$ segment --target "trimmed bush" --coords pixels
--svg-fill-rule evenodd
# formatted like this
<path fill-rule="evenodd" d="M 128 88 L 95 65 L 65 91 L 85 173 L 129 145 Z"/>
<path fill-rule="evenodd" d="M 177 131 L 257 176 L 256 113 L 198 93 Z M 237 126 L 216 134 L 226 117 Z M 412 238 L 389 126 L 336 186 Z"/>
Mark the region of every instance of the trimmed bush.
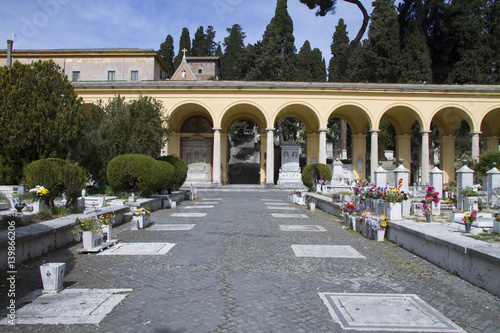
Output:
<path fill-rule="evenodd" d="M 48 158 L 35 161 L 26 166 L 24 173 L 26 182 L 29 188 L 33 188 L 38 185 L 44 186 L 49 192 L 46 199 L 47 205 L 52 206 L 55 198 L 61 196 L 64 192 L 67 200 L 66 207 L 71 207 L 76 201 L 85 185 L 87 180 L 86 175 L 86 170 L 83 168 L 64 160 L 55 158 Z"/>
<path fill-rule="evenodd" d="M 322 179 L 323 180 L 331 180 L 332 174 L 330 168 L 325 164 L 317 163 L 313 163 L 315 164 L 310 164 L 306 166 L 303 170 L 302 175 L 302 181 L 304 185 L 308 187 L 309 191 L 315 191 L 316 180 Z"/>
<path fill-rule="evenodd" d="M 157 158 L 158 160 L 167 162 L 174 167 L 174 173 L 172 182 L 171 186 L 167 187 L 169 193 L 178 189 L 183 185 L 187 176 L 188 167 L 184 160 L 179 157 L 172 155 L 162 156 Z"/>
<path fill-rule="evenodd" d="M 136 154 L 124 154 L 116 157 L 110 161 L 107 167 L 107 178 L 109 183 L 115 191 L 123 191 L 136 193 L 143 196 L 148 196 L 155 192 L 159 192 L 169 186 L 172 181 L 175 168 L 168 163 L 163 161 L 158 161 L 151 157 L 146 155 Z"/>

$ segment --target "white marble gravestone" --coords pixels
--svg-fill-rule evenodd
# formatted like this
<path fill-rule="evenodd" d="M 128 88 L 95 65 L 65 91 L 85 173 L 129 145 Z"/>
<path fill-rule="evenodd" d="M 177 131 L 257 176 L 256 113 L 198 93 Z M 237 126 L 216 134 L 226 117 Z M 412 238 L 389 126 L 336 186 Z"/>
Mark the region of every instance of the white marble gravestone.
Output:
<path fill-rule="evenodd" d="M 292 144 L 282 144 L 281 147 L 281 167 L 279 171 L 279 178 L 277 184 L 280 185 L 302 185 L 301 171 L 299 163 L 300 145 Z"/>
<path fill-rule="evenodd" d="M 211 184 L 211 142 L 197 134 L 183 142 L 183 160 L 187 163 L 188 167 L 187 177 L 185 181 L 186 184 L 190 183 L 201 184 Z"/>

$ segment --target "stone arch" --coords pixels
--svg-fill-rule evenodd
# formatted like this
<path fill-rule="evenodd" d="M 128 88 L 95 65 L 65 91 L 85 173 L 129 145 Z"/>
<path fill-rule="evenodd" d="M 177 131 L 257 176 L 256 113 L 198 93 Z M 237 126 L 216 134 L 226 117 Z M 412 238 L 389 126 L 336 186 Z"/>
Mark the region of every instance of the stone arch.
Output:
<path fill-rule="evenodd" d="M 300 101 L 292 101 L 285 104 L 280 107 L 272 118 L 271 129 L 279 119 L 287 117 L 294 117 L 300 120 L 305 126 L 308 133 L 312 133 L 320 129 L 320 122 L 317 110 L 315 110 L 312 106 Z"/>
<path fill-rule="evenodd" d="M 223 132 L 227 132 L 230 126 L 236 121 L 243 119 L 247 119 L 251 120 L 257 124 L 261 132 L 265 130 L 267 124 L 266 117 L 261 107 L 249 101 L 240 101 L 227 107 L 222 114 L 221 127 Z"/>
<path fill-rule="evenodd" d="M 213 127 L 215 121 L 212 113 L 208 107 L 198 102 L 193 102 L 187 101 L 173 107 L 169 113 L 170 121 L 170 130 L 174 132 L 180 132 L 182 127 L 187 120 L 196 117 L 202 117 L 210 121 Z"/>
<path fill-rule="evenodd" d="M 380 124 L 381 119 L 385 118 L 391 122 L 395 129 L 397 135 L 408 134 L 416 121 L 419 123 L 421 129 L 425 129 L 430 127 L 430 124 L 424 124 L 424 120 L 420 112 L 409 105 L 401 104 L 395 104 L 386 108 L 380 115 L 376 121 L 377 127 L 378 128 Z"/>
<path fill-rule="evenodd" d="M 359 104 L 349 102 L 351 103 L 346 103 L 335 106 L 330 112 L 327 119 L 334 117 L 342 118 L 348 123 L 351 128 L 352 133 L 365 133 L 367 125 L 371 128 L 373 128 L 373 122 L 370 114 L 364 107 Z"/>
<path fill-rule="evenodd" d="M 500 143 L 499 141 L 500 135 L 500 105 L 487 111 L 482 118 L 481 124 L 481 128 L 483 143 L 483 151 L 493 150 L 493 149 L 497 150 Z"/>
<path fill-rule="evenodd" d="M 455 129 L 459 123 L 465 120 L 469 125 L 472 132 L 476 128 L 473 120 L 470 115 L 470 112 L 466 110 L 462 107 L 458 105 L 447 105 L 441 107 L 437 110 L 432 113 L 431 121 L 435 123 L 438 128 L 441 135 L 455 135 Z"/>

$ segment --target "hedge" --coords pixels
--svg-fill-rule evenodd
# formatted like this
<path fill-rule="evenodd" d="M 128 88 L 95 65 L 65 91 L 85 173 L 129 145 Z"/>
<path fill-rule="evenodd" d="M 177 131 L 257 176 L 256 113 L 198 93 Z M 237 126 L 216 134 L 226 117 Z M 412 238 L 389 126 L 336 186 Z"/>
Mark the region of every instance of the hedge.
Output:
<path fill-rule="evenodd" d="M 332 176 L 331 169 L 325 164 L 317 163 L 313 163 L 315 164 L 310 164 L 306 166 L 303 170 L 302 175 L 302 181 L 305 186 L 307 186 L 310 191 L 315 191 L 316 180 L 322 179 L 323 180 L 331 180 Z"/>
<path fill-rule="evenodd" d="M 136 154 L 124 154 L 116 157 L 109 162 L 107 168 L 107 180 L 114 190 L 119 191 L 131 192 L 143 196 L 147 196 L 160 191 L 169 187 L 173 181 L 174 167 L 168 163 L 163 161 L 158 161 L 151 157 L 146 155 Z"/>
<path fill-rule="evenodd" d="M 157 158 L 157 160 L 163 161 L 167 162 L 173 166 L 175 171 L 174 172 L 172 184 L 168 189 L 169 193 L 178 189 L 183 185 L 187 176 L 188 167 L 184 160 L 174 155 L 170 155 L 166 156 L 162 156 Z"/>
<path fill-rule="evenodd" d="M 61 159 L 55 158 L 48 158 L 35 161 L 26 166 L 24 172 L 26 183 L 30 189 L 38 185 L 44 186 L 49 192 L 46 199 L 46 203 L 50 206 L 53 206 L 53 202 L 55 198 L 61 196 L 64 192 L 67 200 L 66 207 L 71 207 L 81 195 L 81 192 L 87 182 L 86 171 L 85 169 L 77 165 Z"/>

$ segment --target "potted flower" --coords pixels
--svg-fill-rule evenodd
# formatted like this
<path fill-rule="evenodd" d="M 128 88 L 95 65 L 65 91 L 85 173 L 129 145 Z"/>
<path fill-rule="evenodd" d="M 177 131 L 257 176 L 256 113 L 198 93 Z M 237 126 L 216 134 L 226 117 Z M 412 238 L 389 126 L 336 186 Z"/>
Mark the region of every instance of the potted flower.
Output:
<path fill-rule="evenodd" d="M 147 226 L 150 222 L 150 211 L 144 208 L 139 208 L 133 213 L 134 217 L 133 218 L 138 228 L 141 229 Z"/>
<path fill-rule="evenodd" d="M 383 215 L 378 220 L 376 224 L 372 224 L 372 229 L 373 229 L 375 233 L 374 235 L 374 239 L 380 242 L 384 241 L 385 233 L 387 226 L 387 222 L 389 219 L 387 216 Z"/>
<path fill-rule="evenodd" d="M 399 182 L 398 188 L 388 189 L 384 192 L 383 197 L 386 202 L 386 211 L 390 220 L 401 220 L 402 216 L 402 202 L 408 199 L 407 194 L 403 191 L 400 190 L 402 183 L 402 178 Z"/>
<path fill-rule="evenodd" d="M 324 181 L 320 179 L 316 179 L 316 192 L 318 193 L 322 193 L 322 186 L 324 182 Z"/>
<path fill-rule="evenodd" d="M 433 204 L 438 204 L 440 201 L 438 192 L 434 191 L 434 187 L 431 185 L 427 188 L 426 192 L 426 196 L 422 203 L 421 207 L 426 219 L 426 222 L 430 222 L 431 216 L 431 212 Z"/>
<path fill-rule="evenodd" d="M 470 233 L 472 223 L 476 221 L 478 211 L 476 210 L 471 211 L 473 212 L 467 211 L 465 212 L 462 220 L 464 223 L 465 227 L 465 231 L 466 233 Z"/>
<path fill-rule="evenodd" d="M 316 199 L 312 197 L 308 197 L 306 200 L 306 204 L 308 205 L 309 209 L 309 210 L 314 211 L 315 209 L 316 203 L 317 205 L 317 201 Z"/>
<path fill-rule="evenodd" d="M 478 194 L 476 190 L 473 186 L 467 186 L 460 189 L 460 194 L 462 195 L 463 201 L 463 209 L 466 210 L 471 210 L 471 206 L 473 211 L 475 208 L 477 211 L 478 203 Z"/>
<path fill-rule="evenodd" d="M 103 239 L 100 233 L 101 230 L 99 222 L 95 217 L 86 217 L 84 218 L 76 218 L 76 229 L 74 232 L 75 238 L 77 239 L 81 238 L 83 242 L 83 249 L 90 250 L 102 244 Z"/>
<path fill-rule="evenodd" d="M 100 215 L 98 219 L 103 236 L 103 241 L 106 242 L 111 240 L 112 238 L 112 225 L 114 222 L 114 215 L 112 214 L 108 214 L 104 215 Z"/>
<path fill-rule="evenodd" d="M 49 190 L 42 186 L 38 185 L 34 188 L 29 190 L 29 194 L 30 194 L 32 200 L 33 212 L 36 213 L 43 209 L 44 202 L 48 195 L 49 191 Z"/>

